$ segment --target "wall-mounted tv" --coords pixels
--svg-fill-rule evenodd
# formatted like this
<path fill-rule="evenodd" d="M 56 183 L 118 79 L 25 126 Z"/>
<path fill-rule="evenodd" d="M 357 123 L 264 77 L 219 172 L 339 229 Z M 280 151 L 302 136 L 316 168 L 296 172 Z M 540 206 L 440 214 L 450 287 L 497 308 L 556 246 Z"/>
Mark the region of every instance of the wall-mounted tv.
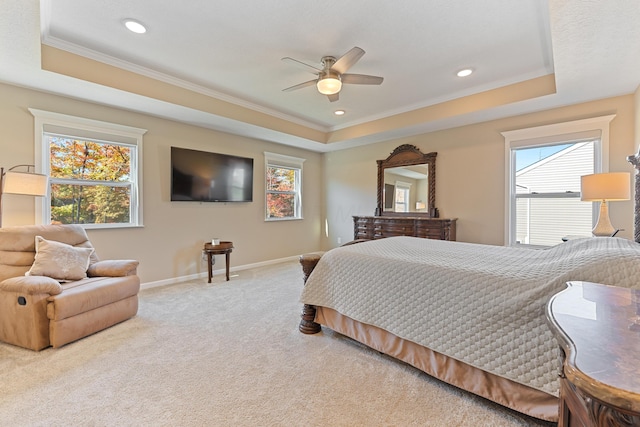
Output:
<path fill-rule="evenodd" d="M 171 201 L 227 202 L 251 202 L 253 193 L 253 159 L 217 153 L 175 147 L 171 147 Z"/>

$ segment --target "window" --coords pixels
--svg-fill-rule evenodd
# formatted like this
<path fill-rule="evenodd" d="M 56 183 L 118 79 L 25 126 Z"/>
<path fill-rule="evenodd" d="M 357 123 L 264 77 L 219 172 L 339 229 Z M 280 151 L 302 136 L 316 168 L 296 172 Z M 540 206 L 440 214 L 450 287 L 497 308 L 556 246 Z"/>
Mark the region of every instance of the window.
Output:
<path fill-rule="evenodd" d="M 49 176 L 49 193 L 39 214 L 39 222 L 59 224 L 81 224 L 87 228 L 107 228 L 142 225 L 141 188 L 141 178 L 142 136 L 146 130 L 37 110 L 29 109 L 36 119 L 36 167 Z"/>
<path fill-rule="evenodd" d="M 560 242 L 562 237 L 568 235 L 589 235 L 592 225 L 592 205 L 580 200 L 580 176 L 594 173 L 594 152 L 598 139 L 564 144 L 558 144 L 546 146 L 515 149 L 516 167 L 515 178 L 516 244 L 526 244 L 544 246 L 551 246 Z"/>
<path fill-rule="evenodd" d="M 265 152 L 266 190 L 266 220 L 277 220 L 302 219 L 302 166 L 305 159 Z"/>
<path fill-rule="evenodd" d="M 400 181 L 396 181 L 395 188 L 395 212 L 410 212 L 409 206 L 411 185 L 412 184 Z"/>
<path fill-rule="evenodd" d="M 570 235 L 590 236 L 596 214 L 594 204 L 580 201 L 580 176 L 605 171 L 608 162 L 608 125 L 614 116 L 602 117 L 514 131 L 504 132 L 505 140 L 507 172 L 507 210 L 506 241 L 508 245 L 551 246 L 561 243 L 562 237 Z"/>

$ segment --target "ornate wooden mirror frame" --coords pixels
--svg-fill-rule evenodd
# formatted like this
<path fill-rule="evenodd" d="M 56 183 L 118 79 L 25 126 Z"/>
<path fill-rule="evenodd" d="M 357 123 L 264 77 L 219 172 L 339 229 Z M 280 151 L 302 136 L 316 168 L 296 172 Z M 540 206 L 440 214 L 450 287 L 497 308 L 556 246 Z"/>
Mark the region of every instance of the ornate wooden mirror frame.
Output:
<path fill-rule="evenodd" d="M 438 215 L 435 206 L 436 171 L 436 152 L 432 152 L 424 154 L 414 145 L 405 144 L 398 147 L 384 160 L 377 160 L 378 169 L 377 184 L 377 205 L 375 213 L 376 216 L 416 216 L 437 217 Z M 428 196 L 426 212 L 411 212 L 403 213 L 384 211 L 384 171 L 388 168 L 419 165 L 424 165 L 428 165 Z"/>

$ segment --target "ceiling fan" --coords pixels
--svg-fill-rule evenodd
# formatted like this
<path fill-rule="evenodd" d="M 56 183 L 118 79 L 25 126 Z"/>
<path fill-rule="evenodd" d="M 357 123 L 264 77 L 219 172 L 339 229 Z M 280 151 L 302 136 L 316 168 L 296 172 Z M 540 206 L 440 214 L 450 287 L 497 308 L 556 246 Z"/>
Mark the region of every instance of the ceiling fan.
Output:
<path fill-rule="evenodd" d="M 308 86 L 315 85 L 320 93 L 327 96 L 331 102 L 337 101 L 343 84 L 351 84 L 380 85 L 383 81 L 383 77 L 358 74 L 345 74 L 347 70 L 353 66 L 366 52 L 358 47 L 354 47 L 338 59 L 332 56 L 324 56 L 321 60 L 322 68 L 318 68 L 289 57 L 282 58 L 282 60 L 291 63 L 317 75 L 318 78 L 283 89 L 286 92 L 303 88 Z"/>

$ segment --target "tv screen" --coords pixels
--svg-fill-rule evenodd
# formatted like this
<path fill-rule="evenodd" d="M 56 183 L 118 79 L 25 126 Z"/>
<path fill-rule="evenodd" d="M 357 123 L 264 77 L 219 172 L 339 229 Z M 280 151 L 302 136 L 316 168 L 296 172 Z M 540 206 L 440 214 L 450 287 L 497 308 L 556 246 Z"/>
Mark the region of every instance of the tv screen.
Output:
<path fill-rule="evenodd" d="M 253 159 L 222 154 L 175 147 L 171 147 L 171 201 L 229 202 L 251 202 L 253 191 Z"/>

